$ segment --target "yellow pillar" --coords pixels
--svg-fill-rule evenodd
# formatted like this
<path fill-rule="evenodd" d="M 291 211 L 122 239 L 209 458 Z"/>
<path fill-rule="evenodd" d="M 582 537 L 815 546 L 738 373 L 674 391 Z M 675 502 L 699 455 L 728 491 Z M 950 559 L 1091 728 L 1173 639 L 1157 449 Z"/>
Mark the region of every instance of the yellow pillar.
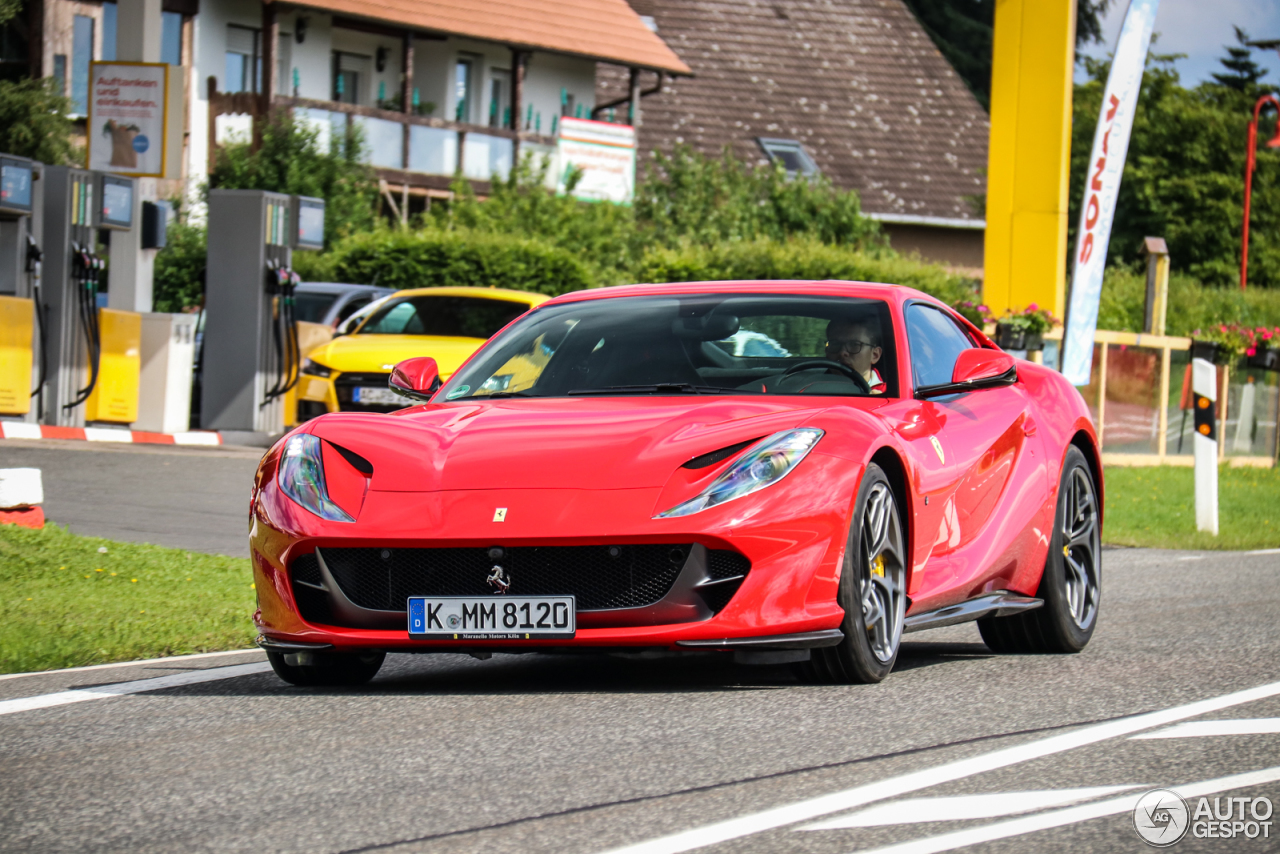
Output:
<path fill-rule="evenodd" d="M 999 316 L 1009 309 L 1020 310 L 1033 302 L 1062 318 L 1065 312 L 1066 244 L 1076 0 L 997 0 L 995 15 L 985 246 L 984 302 Z"/>

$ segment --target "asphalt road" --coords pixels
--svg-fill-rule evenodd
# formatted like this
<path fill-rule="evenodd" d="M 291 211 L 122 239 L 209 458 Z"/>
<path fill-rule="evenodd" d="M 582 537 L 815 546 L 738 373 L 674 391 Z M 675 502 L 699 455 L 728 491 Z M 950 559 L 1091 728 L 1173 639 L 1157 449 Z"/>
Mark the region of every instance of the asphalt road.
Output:
<path fill-rule="evenodd" d="M 278 681 L 255 652 L 0 678 L 0 851 L 537 852 L 704 852 L 897 852 L 1146 851 L 1134 828 L 1133 805 L 1149 788 L 1172 787 L 1197 811 L 1199 798 L 1280 797 L 1280 554 L 1223 554 L 1110 549 L 1105 554 L 1103 611 L 1092 645 L 1078 656 L 993 656 L 970 625 L 909 636 L 895 672 L 879 686 L 809 686 L 796 683 L 784 667 L 741 668 L 714 654 L 682 659 L 626 660 L 610 657 L 497 656 L 485 662 L 459 656 L 393 656 L 373 683 L 359 689 L 298 689 Z M 1175 851 L 1276 851 L 1280 814 L 1262 839 L 1182 839 Z M 1262 812 L 1261 802 L 1231 801 L 1228 808 Z M 1177 738 L 1133 738 L 1172 732 Z"/>
<path fill-rule="evenodd" d="M 144 542 L 197 551 L 247 557 L 248 503 L 252 478 L 264 449 L 231 447 L 190 447 L 96 443 L 82 441 L 0 440 L 0 468 L 33 467 L 42 469 L 46 518 L 69 527 L 73 533 L 134 542 Z"/>

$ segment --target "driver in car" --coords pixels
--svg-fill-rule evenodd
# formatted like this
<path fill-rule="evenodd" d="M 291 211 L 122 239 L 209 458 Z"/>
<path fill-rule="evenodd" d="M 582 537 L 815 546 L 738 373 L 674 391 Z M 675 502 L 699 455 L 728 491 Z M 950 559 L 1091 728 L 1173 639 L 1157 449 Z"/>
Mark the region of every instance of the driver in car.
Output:
<path fill-rule="evenodd" d="M 870 394 L 877 395 L 885 392 L 885 383 L 874 366 L 882 356 L 883 350 L 878 321 L 873 318 L 860 319 L 838 318 L 829 322 L 826 332 L 825 356 L 828 361 L 837 362 L 861 376 L 869 386 Z M 754 381 L 740 387 L 762 392 L 803 393 L 843 393 L 838 387 L 852 382 L 847 373 L 834 367 L 826 368 L 817 366 Z"/>
<path fill-rule="evenodd" d="M 825 353 L 828 359 L 839 362 L 859 372 L 867 382 L 872 394 L 882 394 L 885 387 L 884 381 L 874 367 L 881 357 L 883 350 L 877 323 L 873 321 L 838 319 L 830 321 L 827 328 Z"/>

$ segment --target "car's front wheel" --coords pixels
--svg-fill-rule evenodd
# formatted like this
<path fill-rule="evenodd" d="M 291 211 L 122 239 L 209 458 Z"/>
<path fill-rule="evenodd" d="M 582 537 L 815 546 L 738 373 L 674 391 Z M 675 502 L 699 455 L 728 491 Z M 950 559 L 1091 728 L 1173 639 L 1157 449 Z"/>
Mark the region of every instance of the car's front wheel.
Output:
<path fill-rule="evenodd" d="M 358 686 L 366 683 L 374 677 L 382 665 L 386 654 L 380 651 L 363 653 L 308 652 L 297 654 L 289 654 L 268 650 L 267 657 L 275 673 L 285 681 L 297 686 Z"/>
<path fill-rule="evenodd" d="M 1085 649 L 1096 627 L 1101 597 L 1101 516 L 1094 476 L 1082 452 L 1073 445 L 1068 451 L 1061 474 L 1054 531 L 1042 578 L 1036 595 L 1044 601 L 1042 608 L 1005 617 L 987 618 L 977 621 L 981 636 L 989 648 L 998 653 L 1075 653 Z"/>
<path fill-rule="evenodd" d="M 837 646 L 814 650 L 805 674 L 814 681 L 849 683 L 878 683 L 893 669 L 899 650 L 906 608 L 906 545 L 900 513 L 892 488 L 882 469 L 871 463 L 862 479 L 844 556 L 837 597 L 846 614 L 843 622 L 844 640 Z"/>

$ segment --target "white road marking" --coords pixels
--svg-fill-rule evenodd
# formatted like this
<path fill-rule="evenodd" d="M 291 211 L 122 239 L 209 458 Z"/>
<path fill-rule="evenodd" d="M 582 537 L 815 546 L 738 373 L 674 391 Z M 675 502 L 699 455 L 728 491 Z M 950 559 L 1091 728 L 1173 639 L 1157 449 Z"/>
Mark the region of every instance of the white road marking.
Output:
<path fill-rule="evenodd" d="M 812 831 L 1004 817 L 1093 799 L 1140 787 L 1136 785 L 1110 786 L 905 799 L 877 805 L 851 814 L 803 826 L 796 831 Z"/>
<path fill-rule="evenodd" d="M 167 662 L 181 662 L 191 660 L 241 654 L 260 651 L 256 646 L 241 650 L 224 651 L 180 656 L 170 656 L 148 659 L 127 661 L 68 668 L 6 674 L 0 675 L 0 681 L 26 677 L 66 673 L 82 672 L 126 667 Z"/>
<path fill-rule="evenodd" d="M 119 696 L 263 673 L 271 669 L 267 662 L 206 669 L 93 688 L 75 689 L 30 697 L 0 701 L 0 715 L 33 710 L 92 700 L 105 699 Z"/>
<path fill-rule="evenodd" d="M 1280 548 L 1275 548 L 1273 549 L 1268 549 L 1248 551 L 1244 553 L 1251 556 L 1270 555 L 1275 555 L 1280 554 Z"/>
<path fill-rule="evenodd" d="M 606 854 L 675 854 L 759 833 L 930 787 L 1040 758 L 1239 705 L 1280 695 L 1280 681 L 1176 707 L 1085 727 L 1075 731 L 995 751 L 829 794 L 611 850 Z"/>
<path fill-rule="evenodd" d="M 1132 811 L 1144 793 L 1137 792 L 1113 799 L 1004 822 L 858 852 L 858 854 L 936 854 L 964 847 Z M 1234 789 L 1256 786 L 1280 780 L 1280 766 L 1267 769 L 1173 787 L 1171 788 L 1186 800 Z"/>
<path fill-rule="evenodd" d="M 1166 729 L 1132 736 L 1131 739 L 1161 739 L 1203 737 L 1229 735 L 1273 734 L 1280 733 L 1280 718 L 1262 718 L 1260 719 L 1243 719 L 1196 721 L 1185 722 Z"/>

